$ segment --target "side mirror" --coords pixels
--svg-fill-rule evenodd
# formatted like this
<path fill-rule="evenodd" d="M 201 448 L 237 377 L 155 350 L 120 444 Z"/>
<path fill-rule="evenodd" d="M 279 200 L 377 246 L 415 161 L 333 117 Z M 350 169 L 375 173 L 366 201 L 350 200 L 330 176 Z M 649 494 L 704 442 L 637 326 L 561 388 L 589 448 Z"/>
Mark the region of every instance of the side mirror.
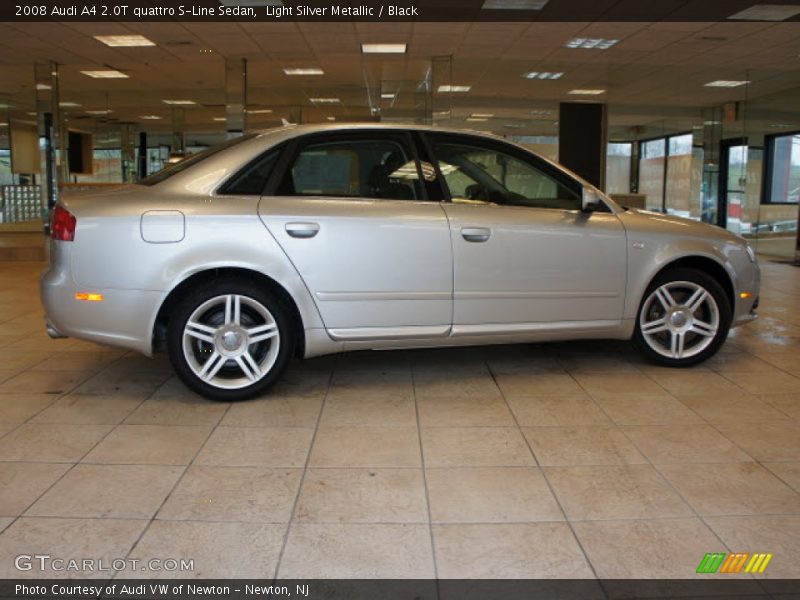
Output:
<path fill-rule="evenodd" d="M 582 194 L 582 212 L 592 212 L 598 208 L 600 204 L 600 199 L 598 193 L 594 188 L 584 187 Z"/>

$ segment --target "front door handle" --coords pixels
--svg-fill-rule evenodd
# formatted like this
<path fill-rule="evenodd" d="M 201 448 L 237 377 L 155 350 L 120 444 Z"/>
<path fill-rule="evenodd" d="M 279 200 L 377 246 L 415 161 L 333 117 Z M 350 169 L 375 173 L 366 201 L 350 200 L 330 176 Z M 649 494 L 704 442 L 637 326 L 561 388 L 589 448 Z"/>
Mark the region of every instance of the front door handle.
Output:
<path fill-rule="evenodd" d="M 307 222 L 290 222 L 285 225 L 285 230 L 289 236 L 300 239 L 307 239 L 316 236 L 320 229 L 319 223 Z"/>
<path fill-rule="evenodd" d="M 484 242 L 488 241 L 491 235 L 491 231 L 489 228 L 479 227 L 466 227 L 461 229 L 461 234 L 464 239 L 469 242 Z"/>

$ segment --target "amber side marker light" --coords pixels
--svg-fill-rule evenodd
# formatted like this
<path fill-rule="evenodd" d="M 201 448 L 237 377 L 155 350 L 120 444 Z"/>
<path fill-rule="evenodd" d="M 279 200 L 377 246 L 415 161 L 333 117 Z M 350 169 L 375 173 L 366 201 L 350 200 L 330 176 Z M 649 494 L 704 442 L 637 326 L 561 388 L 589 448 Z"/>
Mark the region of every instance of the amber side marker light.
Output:
<path fill-rule="evenodd" d="M 743 299 L 747 299 L 752 297 L 752 294 L 748 292 L 741 292 L 740 294 L 740 298 Z"/>
<path fill-rule="evenodd" d="M 102 302 L 104 299 L 104 295 L 97 293 L 93 293 L 79 292 L 75 294 L 75 299 L 81 301 L 98 302 Z"/>

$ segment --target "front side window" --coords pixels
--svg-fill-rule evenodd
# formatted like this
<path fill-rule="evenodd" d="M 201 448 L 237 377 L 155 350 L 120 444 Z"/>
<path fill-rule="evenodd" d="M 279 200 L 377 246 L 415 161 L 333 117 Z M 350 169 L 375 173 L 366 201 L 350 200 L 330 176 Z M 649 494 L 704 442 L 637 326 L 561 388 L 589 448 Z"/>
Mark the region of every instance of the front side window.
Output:
<path fill-rule="evenodd" d="M 567 210 L 579 210 L 581 206 L 580 186 L 575 181 L 572 186 L 558 179 L 532 163 L 498 149 L 491 145 L 485 146 L 470 142 L 444 140 L 433 142 L 433 149 L 439 164 L 439 168 L 450 192 L 452 201 L 456 203 L 481 203 Z"/>
<path fill-rule="evenodd" d="M 302 148 L 293 163 L 281 188 L 282 195 L 311 196 L 356 197 L 381 199 L 414 200 L 422 198 L 416 162 L 405 147 L 398 140 L 360 139 L 358 140 L 312 143 Z"/>

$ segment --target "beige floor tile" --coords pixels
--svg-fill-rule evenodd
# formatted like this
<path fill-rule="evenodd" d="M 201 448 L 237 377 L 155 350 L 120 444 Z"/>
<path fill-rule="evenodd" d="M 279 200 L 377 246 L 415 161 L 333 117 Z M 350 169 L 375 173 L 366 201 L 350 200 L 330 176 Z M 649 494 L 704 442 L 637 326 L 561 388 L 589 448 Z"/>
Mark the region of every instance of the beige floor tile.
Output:
<path fill-rule="evenodd" d="M 757 397 L 762 401 L 765 402 L 774 408 L 780 411 L 796 421 L 800 421 L 800 394 L 770 394 Z"/>
<path fill-rule="evenodd" d="M 0 515 L 9 516 L 16 516 L 21 514 L 43 493 L 69 469 L 71 465 L 65 464 L 31 463 L 16 462 L 14 463 L 0 463 Z"/>
<path fill-rule="evenodd" d="M 32 424 L 28 423 L 21 426 L 0 439 L 0 460 L 11 461 L 60 462 L 77 462 L 99 442 L 112 428 L 108 426 L 56 424 Z"/>
<path fill-rule="evenodd" d="M 9 380 L 18 375 L 22 372 L 21 369 L 17 369 L 11 370 L 4 369 L 0 371 L 0 384 L 2 384 Z"/>
<path fill-rule="evenodd" d="M 319 428 L 310 457 L 310 466 L 321 467 L 421 467 L 421 460 L 417 427 L 392 427 L 365 426 L 361 427 L 333 427 Z"/>
<path fill-rule="evenodd" d="M 134 425 L 157 425 L 161 426 L 174 425 L 213 426 L 219 423 L 228 409 L 228 405 L 221 402 L 216 402 L 193 395 L 184 395 L 180 396 L 162 396 L 157 398 L 153 397 L 140 404 L 125 420 L 125 424 Z"/>
<path fill-rule="evenodd" d="M 464 372 L 456 371 L 435 371 L 430 373 L 414 374 L 414 390 L 418 400 L 431 399 L 443 397 L 456 397 L 466 399 L 487 399 L 500 397 L 500 391 L 489 373 L 479 374 L 469 371 Z"/>
<path fill-rule="evenodd" d="M 36 371 L 28 370 L 5 381 L 0 386 L 0 394 L 46 394 L 61 395 L 69 392 L 90 376 L 93 372 L 79 371 Z"/>
<path fill-rule="evenodd" d="M 18 425 L 12 424 L 4 424 L 0 423 L 0 437 L 1 437 L 12 431 L 18 427 Z"/>
<path fill-rule="evenodd" d="M 136 352 L 129 352 L 113 363 L 111 368 L 115 371 L 119 372 L 146 373 L 172 373 L 172 368 L 166 353 L 158 353 L 151 357 L 145 356 Z"/>
<path fill-rule="evenodd" d="M 32 423 L 53 423 L 103 425 L 115 425 L 121 422 L 141 403 L 141 399 L 113 395 L 107 396 L 86 396 L 73 393 L 62 397 L 57 401 L 31 419 Z"/>
<path fill-rule="evenodd" d="M 800 579 L 800 563 L 796 560 L 800 552 L 800 516 L 754 516 L 752 517 L 712 517 L 705 520 L 708 524 L 730 548 L 748 552 L 766 552 L 773 553 L 774 557 L 769 564 L 764 575 L 757 575 L 758 578 Z"/>
<path fill-rule="evenodd" d="M 31 368 L 34 371 L 97 371 L 101 370 L 119 358 L 125 353 L 121 350 L 112 352 L 106 351 L 98 351 L 68 350 L 54 355 L 40 362 Z"/>
<path fill-rule="evenodd" d="M 725 376 L 747 391 L 754 394 L 786 394 L 791 393 L 795 394 L 800 393 L 800 378 L 781 372 L 776 373 L 729 373 Z"/>
<path fill-rule="evenodd" d="M 309 469 L 304 480 L 295 517 L 295 522 L 330 523 L 428 523 L 428 515 L 422 469 L 335 469 Z"/>
<path fill-rule="evenodd" d="M 571 353 L 572 354 L 562 354 L 558 360 L 560 365 L 568 372 L 573 374 L 596 373 L 604 374 L 637 373 L 639 372 L 635 365 L 628 360 L 621 354 Z"/>
<path fill-rule="evenodd" d="M 659 469 L 684 498 L 700 515 L 800 514 L 800 495 L 761 466 L 755 463 L 733 463 L 714 465 L 661 465 Z"/>
<path fill-rule="evenodd" d="M 274 469 L 247 467 L 222 467 L 190 466 L 156 517 L 167 520 L 222 521 L 276 523 L 288 523 L 300 483 L 302 473 L 300 469 Z"/>
<path fill-rule="evenodd" d="M 702 393 L 719 396 L 739 394 L 741 390 L 724 376 L 711 372 L 694 372 L 683 369 L 673 369 L 668 372 L 658 372 L 650 375 L 654 380 L 669 392 L 676 396 L 695 395 Z"/>
<path fill-rule="evenodd" d="M 192 426 L 126 425 L 121 425 L 116 428 L 84 458 L 83 462 L 105 464 L 185 465 L 191 461 L 209 434 L 209 428 Z"/>
<path fill-rule="evenodd" d="M 523 428 L 524 433 L 540 465 L 545 466 L 608 465 L 631 464 L 639 464 L 647 461 L 617 427 L 583 427 L 539 427 Z"/>
<path fill-rule="evenodd" d="M 53 352 L 43 351 L 28 351 L 12 350 L 6 349 L 0 346 L 0 364 L 4 370 L 14 371 L 21 370 L 25 370 L 34 366 L 53 355 Z"/>
<path fill-rule="evenodd" d="M 196 459 L 196 464 L 210 466 L 273 467 L 304 467 L 314 431 L 308 428 L 238 428 L 221 426 L 216 428 Z"/>
<path fill-rule="evenodd" d="M 120 577 L 167 578 L 244 578 L 270 580 L 274 575 L 286 528 L 284 524 L 221 523 L 177 521 L 157 521 L 152 522 L 129 557 L 144 562 L 153 557 L 167 557 L 177 559 L 193 559 L 193 571 L 148 572 L 136 571 L 122 573 Z"/>
<path fill-rule="evenodd" d="M 573 527 L 597 574 L 602 579 L 639 579 L 646 573 L 651 579 L 685 579 L 697 577 L 696 568 L 706 553 L 728 551 L 711 531 L 697 518 L 678 519 L 599 521 L 585 521 L 573 523 Z"/>
<path fill-rule="evenodd" d="M 774 462 L 776 463 L 769 462 L 762 465 L 771 471 L 771 472 L 796 491 L 800 493 L 800 462 L 792 462 L 784 463 Z"/>
<path fill-rule="evenodd" d="M 403 395 L 369 393 L 360 397 L 352 392 L 344 395 L 329 394 L 325 401 L 325 407 L 320 420 L 320 427 L 355 426 L 385 426 L 416 427 L 417 419 L 413 398 L 413 394 Z"/>
<path fill-rule="evenodd" d="M 96 561 L 103 560 L 106 565 L 110 565 L 112 560 L 126 556 L 148 522 L 144 520 L 49 518 L 36 518 L 20 517 L 0 535 L 0 578 L 19 578 L 23 574 L 14 567 L 14 558 L 22 553 L 22 549 L 31 548 L 30 554 L 47 554 L 52 557 L 75 558 L 91 558 Z M 32 570 L 24 572 L 25 578 L 55 578 L 76 577 L 93 579 L 98 578 L 108 578 L 108 573 L 100 571 L 66 573 L 62 570 L 39 570 L 39 561 L 31 561 Z"/>
<path fill-rule="evenodd" d="M 751 354 L 743 353 L 719 353 L 706 361 L 704 364 L 714 371 L 720 373 L 773 373 L 778 370 L 774 365 Z"/>
<path fill-rule="evenodd" d="M 639 373 L 607 374 L 586 373 L 574 375 L 576 379 L 585 390 L 595 399 L 612 398 L 627 394 L 634 394 L 638 397 L 642 395 L 664 395 L 664 389 L 647 376 Z"/>
<path fill-rule="evenodd" d="M 429 526 L 414 524 L 306 524 L 296 523 L 291 526 L 285 551 L 278 574 L 279 578 L 349 578 L 368 579 L 372 578 L 429 579 L 434 577 L 433 558 Z"/>
<path fill-rule="evenodd" d="M 448 427 L 491 426 L 507 427 L 515 425 L 514 419 L 506 403 L 501 397 L 468 398 L 450 397 L 421 398 L 416 402 L 419 413 L 419 422 L 421 427 Z"/>
<path fill-rule="evenodd" d="M 709 425 L 669 425 L 660 426 L 625 427 L 624 431 L 652 463 L 712 463 L 743 462 L 753 459 Z"/>
<path fill-rule="evenodd" d="M 16 517 L 0 517 L 0 533 L 1 533 L 10 525 L 14 522 L 15 518 Z"/>
<path fill-rule="evenodd" d="M 787 419 L 787 415 L 762 401 L 756 396 L 744 392 L 734 395 L 712 396 L 701 394 L 681 397 L 681 402 L 693 410 L 710 423 L 714 424 L 735 423 L 754 423 Z"/>
<path fill-rule="evenodd" d="M 516 373 L 531 374 L 562 374 L 566 372 L 556 357 L 525 354 L 502 356 L 498 356 L 496 352 L 486 359 L 492 373 L 497 375 L 502 374 Z"/>
<path fill-rule="evenodd" d="M 315 427 L 323 402 L 322 398 L 312 397 L 282 397 L 276 396 L 232 404 L 224 416 L 221 424 L 227 426 L 240 427 Z"/>
<path fill-rule="evenodd" d="M 313 367 L 318 364 L 335 369 L 338 373 L 349 372 L 382 372 L 391 371 L 411 373 L 412 365 L 412 360 L 416 354 L 415 350 L 404 351 L 399 349 L 392 351 L 366 351 L 350 352 L 335 356 L 319 357 L 302 361 L 303 365 Z"/>
<path fill-rule="evenodd" d="M 116 361 L 114 364 L 90 378 L 75 389 L 75 393 L 83 395 L 90 395 L 126 397 L 135 399 L 144 400 L 153 394 L 169 377 L 168 373 L 158 368 L 150 371 L 134 370 L 121 366 Z"/>
<path fill-rule="evenodd" d="M 540 470 L 534 467 L 461 468 L 428 469 L 426 474 L 432 521 L 442 523 L 491 523 L 547 521 L 562 521 L 564 517 Z"/>
<path fill-rule="evenodd" d="M 791 422 L 771 422 L 754 424 L 743 423 L 718 425 L 718 429 L 727 437 L 759 461 L 800 461 L 800 424 Z"/>
<path fill-rule="evenodd" d="M 26 512 L 26 516 L 44 516 L 98 518 L 124 518 L 147 519 L 151 518 L 172 489 L 184 469 L 180 467 L 129 465 L 86 465 L 78 464 L 51 488 Z"/>
<path fill-rule="evenodd" d="M 281 378 L 264 396 L 266 399 L 274 396 L 291 397 L 299 396 L 304 397 L 320 397 L 324 396 L 328 389 L 331 377 L 329 373 L 325 371 L 297 370 L 288 370 L 283 374 Z"/>
<path fill-rule="evenodd" d="M 563 523 L 528 523 L 524 524 L 465 524 L 433 525 L 433 531 L 438 573 L 440 578 L 489 579 L 546 579 L 565 578 L 576 579 L 593 577 L 592 572 L 569 527 Z"/>
<path fill-rule="evenodd" d="M 354 398 L 378 396 L 394 396 L 409 399 L 413 398 L 414 384 L 410 368 L 405 370 L 373 371 L 365 371 L 337 370 L 334 375 L 329 392 L 329 399 L 333 396 L 344 398 L 349 397 Z"/>
<path fill-rule="evenodd" d="M 511 427 L 473 427 L 471 428 L 424 428 L 421 433 L 426 467 L 475 467 L 534 466 L 535 462 L 519 430 Z"/>
<path fill-rule="evenodd" d="M 547 467 L 544 471 L 569 520 L 609 520 L 693 516 L 691 509 L 673 490 L 660 474 L 650 465 L 625 465 L 619 466 L 563 467 Z"/>
<path fill-rule="evenodd" d="M 598 399 L 598 403 L 614 422 L 620 425 L 666 425 L 689 424 L 702 424 L 703 422 L 699 415 L 667 393 L 660 395 L 622 395 L 615 397 L 606 397 Z"/>
<path fill-rule="evenodd" d="M 23 423 L 55 402 L 59 396 L 47 394 L 2 394 L 0 397 L 0 423 L 7 424 L 14 424 Z"/>
<path fill-rule="evenodd" d="M 584 393 L 582 389 L 571 375 L 566 374 L 514 372 L 516 373 L 497 374 L 497 382 L 504 395 L 509 396 L 561 396 L 580 395 Z"/>
<path fill-rule="evenodd" d="M 506 398 L 509 405 L 520 426 L 565 426 L 588 425 L 610 425 L 611 421 L 594 400 L 585 394 L 573 396 L 554 396 L 526 397 L 510 396 Z"/>

